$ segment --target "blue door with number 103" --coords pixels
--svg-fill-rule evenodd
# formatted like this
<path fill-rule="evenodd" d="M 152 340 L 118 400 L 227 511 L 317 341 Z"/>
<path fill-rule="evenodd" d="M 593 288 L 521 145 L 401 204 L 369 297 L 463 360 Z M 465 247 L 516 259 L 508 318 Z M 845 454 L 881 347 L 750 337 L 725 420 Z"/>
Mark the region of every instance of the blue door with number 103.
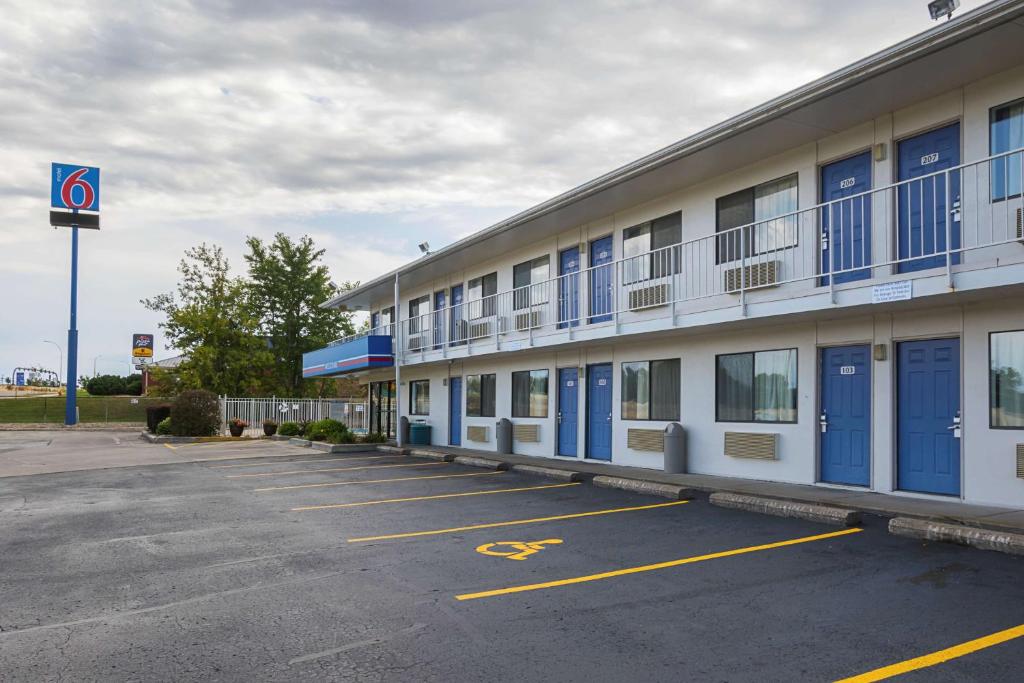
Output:
<path fill-rule="evenodd" d="M 587 381 L 587 456 L 592 459 L 610 461 L 612 457 L 612 364 L 607 364 L 589 365 Z"/>
<path fill-rule="evenodd" d="M 868 486 L 870 473 L 871 399 L 871 354 L 869 345 L 822 348 L 821 355 L 821 382 L 819 423 L 820 437 L 821 481 L 830 483 L 861 486 Z"/>
<path fill-rule="evenodd" d="M 449 421 L 450 427 L 449 444 L 453 446 L 461 446 L 462 383 L 462 377 L 453 377 L 449 379 Z"/>
<path fill-rule="evenodd" d="M 578 368 L 560 368 L 558 372 L 559 389 L 558 394 L 558 456 L 577 457 L 578 411 Z"/>

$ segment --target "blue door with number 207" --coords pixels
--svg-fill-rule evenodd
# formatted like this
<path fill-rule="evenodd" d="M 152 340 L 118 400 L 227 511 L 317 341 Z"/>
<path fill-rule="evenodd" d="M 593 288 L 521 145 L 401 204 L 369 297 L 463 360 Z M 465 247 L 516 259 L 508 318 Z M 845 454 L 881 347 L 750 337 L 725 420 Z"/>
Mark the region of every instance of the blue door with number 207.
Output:
<path fill-rule="evenodd" d="M 961 244 L 960 221 L 961 179 L 959 170 L 944 171 L 958 167 L 960 163 L 960 125 L 957 123 L 901 141 L 898 145 L 898 180 L 903 182 L 898 187 L 898 218 L 897 253 L 900 260 L 898 267 L 899 273 L 946 266 L 947 232 L 951 249 L 959 249 Z M 952 264 L 960 263 L 960 255 L 958 251 L 949 258 Z"/>
<path fill-rule="evenodd" d="M 587 443 L 588 457 L 592 459 L 611 461 L 612 454 L 612 364 L 607 364 L 589 365 L 587 381 Z"/>
<path fill-rule="evenodd" d="M 558 456 L 577 457 L 578 411 L 578 368 L 560 368 L 558 372 L 559 391 L 558 396 Z"/>
<path fill-rule="evenodd" d="M 821 352 L 821 383 L 819 425 L 820 437 L 821 481 L 847 485 L 868 486 L 870 469 L 871 379 L 871 354 L 869 345 L 824 348 Z"/>

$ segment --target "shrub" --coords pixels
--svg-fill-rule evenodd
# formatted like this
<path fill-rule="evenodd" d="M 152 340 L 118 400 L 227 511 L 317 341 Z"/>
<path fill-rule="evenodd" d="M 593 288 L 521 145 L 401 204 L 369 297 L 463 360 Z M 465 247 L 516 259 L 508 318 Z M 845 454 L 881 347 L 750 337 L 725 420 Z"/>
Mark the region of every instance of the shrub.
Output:
<path fill-rule="evenodd" d="M 383 433 L 377 432 L 365 434 L 362 440 L 365 443 L 386 443 L 388 440 L 386 436 Z"/>
<path fill-rule="evenodd" d="M 145 407 L 147 428 L 152 433 L 156 433 L 158 425 L 163 421 L 171 416 L 171 406 L 168 404 L 158 404 Z"/>
<path fill-rule="evenodd" d="M 278 423 L 274 420 L 268 419 L 263 421 L 263 428 L 265 436 L 273 436 L 277 432 L 278 428 Z"/>
<path fill-rule="evenodd" d="M 176 399 L 172 408 L 173 419 L 172 424 L 173 433 L 178 436 L 215 436 L 220 430 L 220 410 L 219 401 L 215 393 L 203 390 L 190 390 L 181 393 Z"/>
<path fill-rule="evenodd" d="M 103 396 L 120 395 L 126 393 L 126 387 L 125 378 L 117 375 L 99 375 L 87 380 L 84 385 L 89 394 L 93 396 Z"/>
<path fill-rule="evenodd" d="M 336 433 L 328 434 L 327 441 L 333 444 L 352 444 L 357 442 L 356 436 L 346 428 L 344 431 Z"/>
<path fill-rule="evenodd" d="M 348 443 L 341 440 L 349 434 L 348 428 L 341 422 L 329 418 L 309 423 L 306 429 L 305 434 L 308 439 L 315 441 L 329 441 L 332 443 Z"/>
<path fill-rule="evenodd" d="M 302 433 L 299 424 L 293 421 L 285 421 L 279 427 L 277 433 L 283 436 L 296 437 Z"/>
<path fill-rule="evenodd" d="M 156 427 L 155 432 L 158 435 L 172 435 L 172 422 L 169 416 L 159 422 Z"/>

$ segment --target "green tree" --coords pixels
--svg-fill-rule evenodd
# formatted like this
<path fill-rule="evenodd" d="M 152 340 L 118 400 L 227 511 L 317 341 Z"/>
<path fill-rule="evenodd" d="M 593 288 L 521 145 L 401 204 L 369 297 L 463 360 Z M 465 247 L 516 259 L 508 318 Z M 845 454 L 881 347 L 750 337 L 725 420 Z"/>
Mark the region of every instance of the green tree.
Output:
<path fill-rule="evenodd" d="M 181 351 L 185 357 L 176 372 L 182 389 L 191 388 L 204 389 L 218 393 L 239 396 L 262 392 L 273 360 L 265 338 L 260 335 L 260 324 L 246 304 L 247 287 L 245 282 L 231 275 L 229 264 L 220 247 L 204 244 L 186 251 L 178 269 L 181 276 L 176 293 L 165 293 L 140 302 L 150 310 L 163 313 L 167 319 L 160 325 L 171 345 Z"/>
<path fill-rule="evenodd" d="M 280 232 L 268 244 L 253 236 L 247 239 L 248 252 L 245 256 L 248 266 L 247 300 L 250 318 L 259 320 L 259 332 L 267 339 L 274 358 L 273 371 L 275 391 L 278 395 L 295 396 L 318 392 L 316 383 L 304 383 L 302 372 L 302 354 L 321 347 L 338 338 L 354 332 L 351 314 L 332 309 L 321 309 L 320 304 L 352 286 L 348 282 L 340 287 L 331 281 L 328 269 L 321 261 L 325 250 L 317 249 L 309 235 L 295 241 Z"/>

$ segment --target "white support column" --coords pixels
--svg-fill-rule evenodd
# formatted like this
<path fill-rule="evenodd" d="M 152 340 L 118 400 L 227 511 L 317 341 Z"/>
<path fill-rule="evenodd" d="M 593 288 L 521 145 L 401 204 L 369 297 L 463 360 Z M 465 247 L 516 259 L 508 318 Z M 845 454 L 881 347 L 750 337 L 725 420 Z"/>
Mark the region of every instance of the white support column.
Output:
<path fill-rule="evenodd" d="M 396 440 L 399 447 L 404 446 L 402 438 L 402 431 L 400 427 L 401 409 L 401 348 L 400 299 L 399 276 L 396 272 L 394 284 L 394 306 L 393 325 L 394 335 L 392 340 L 395 374 L 395 395 L 394 399 Z"/>

